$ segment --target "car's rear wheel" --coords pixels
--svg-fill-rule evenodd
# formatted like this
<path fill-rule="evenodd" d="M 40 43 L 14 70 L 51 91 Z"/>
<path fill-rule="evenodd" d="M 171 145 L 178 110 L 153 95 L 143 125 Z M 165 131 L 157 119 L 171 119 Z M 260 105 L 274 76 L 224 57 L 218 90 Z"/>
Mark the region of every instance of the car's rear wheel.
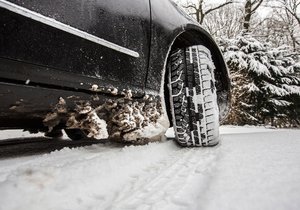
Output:
<path fill-rule="evenodd" d="M 64 135 L 63 134 L 61 129 L 53 129 L 52 131 L 48 132 L 45 133 L 45 137 L 54 138 L 60 138 Z"/>
<path fill-rule="evenodd" d="M 83 131 L 79 129 L 65 129 L 65 132 L 70 139 L 74 141 L 83 140 L 87 138 L 87 136 L 84 131 Z"/>
<path fill-rule="evenodd" d="M 172 114 L 172 122 L 175 132 L 176 139 L 179 144 L 183 146 L 212 146 L 218 144 L 219 132 L 219 117 L 215 84 L 214 73 L 215 67 L 212 60 L 210 51 L 203 46 L 194 46 L 186 48 L 173 50 L 170 55 L 167 68 L 168 68 L 168 73 L 170 97 L 170 103 Z"/>

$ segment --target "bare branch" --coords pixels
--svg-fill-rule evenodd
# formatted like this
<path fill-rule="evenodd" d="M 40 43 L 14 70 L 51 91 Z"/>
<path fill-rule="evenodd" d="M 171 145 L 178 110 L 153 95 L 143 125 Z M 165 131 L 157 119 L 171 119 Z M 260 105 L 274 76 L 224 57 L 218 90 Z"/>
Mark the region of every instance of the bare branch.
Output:
<path fill-rule="evenodd" d="M 252 7 L 252 12 L 255 12 L 260 6 L 263 2 L 265 0 L 259 0 L 255 7 L 253 9 Z M 254 2 L 256 2 L 255 0 Z"/>
<path fill-rule="evenodd" d="M 204 11 L 204 15 L 206 15 L 213 11 L 221 8 L 229 4 L 235 3 L 233 1 L 229 1 L 227 2 L 226 2 L 220 5 L 210 9 L 205 12 Z"/>
<path fill-rule="evenodd" d="M 191 8 L 197 10 L 197 9 L 196 5 L 190 5 L 192 4 L 186 6 L 182 6 L 182 7 L 187 9 Z"/>
<path fill-rule="evenodd" d="M 290 8 L 286 7 L 285 6 L 286 11 L 287 11 L 295 18 L 299 25 L 300 25 L 300 17 L 298 17 L 296 12 L 293 12 Z"/>

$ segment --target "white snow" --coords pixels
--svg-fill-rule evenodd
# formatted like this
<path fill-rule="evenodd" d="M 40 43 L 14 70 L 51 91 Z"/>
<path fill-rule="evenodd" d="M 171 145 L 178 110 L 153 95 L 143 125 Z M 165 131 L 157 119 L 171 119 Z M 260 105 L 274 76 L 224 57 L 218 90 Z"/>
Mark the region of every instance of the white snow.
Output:
<path fill-rule="evenodd" d="M 258 92 L 261 90 L 252 82 L 244 86 L 245 88 L 245 90 L 246 88 L 248 92 L 255 92 L 253 93 Z"/>
<path fill-rule="evenodd" d="M 284 96 L 289 95 L 289 92 L 287 91 L 283 88 L 279 87 L 267 82 L 265 82 L 264 85 L 263 89 L 270 91 L 272 93 L 274 93 L 279 96 Z"/>
<path fill-rule="evenodd" d="M 250 59 L 249 62 L 249 71 L 253 71 L 253 72 L 257 73 L 258 76 L 264 75 L 268 77 L 271 77 L 271 74 L 267 67 L 260 62 L 253 59 Z"/>
<path fill-rule="evenodd" d="M 141 128 L 128 133 L 123 136 L 123 139 L 129 142 L 132 141 L 143 138 L 147 138 L 151 140 L 149 141 L 159 141 L 166 131 L 169 126 L 169 124 L 168 117 L 167 119 L 164 113 L 157 121 L 156 123 L 153 122 L 148 124 L 147 126 Z"/>
<path fill-rule="evenodd" d="M 97 91 L 99 87 L 98 85 L 94 84 L 93 84 L 91 88 L 92 91 Z"/>
<path fill-rule="evenodd" d="M 261 127 L 241 127 L 227 126 L 221 128 L 221 142 L 218 146 L 210 148 L 181 148 L 171 141 L 153 143 L 143 146 L 123 146 L 111 144 L 91 146 L 73 149 L 67 148 L 47 154 L 24 157 L 0 159 L 0 210 L 7 210 L 16 209 L 20 210 L 61 209 L 71 210 L 102 209 L 167 209 L 174 210 L 179 209 L 196 210 L 200 209 L 213 210 L 255 209 L 268 210 L 299 210 L 300 203 L 300 130 L 286 130 L 268 129 Z M 13 137 L 8 131 L 0 131 L 1 138 L 6 136 Z"/>
<path fill-rule="evenodd" d="M 116 95 L 118 94 L 118 89 L 116 88 L 112 88 L 111 93 L 111 94 Z"/>
<path fill-rule="evenodd" d="M 10 129 L 12 130 L 0 130 L 0 140 L 11 139 L 15 138 L 19 138 L 32 137 L 32 138 L 37 137 L 44 137 L 44 134 L 42 133 L 31 134 L 27 131 L 20 130 L 16 130 Z"/>
<path fill-rule="evenodd" d="M 90 117 L 91 121 L 93 122 L 94 126 L 95 127 L 91 128 L 90 133 L 89 132 L 88 137 L 94 137 L 96 139 L 107 139 L 109 136 L 107 129 L 107 124 L 105 120 L 99 118 L 99 116 L 94 112 L 93 112 Z"/>

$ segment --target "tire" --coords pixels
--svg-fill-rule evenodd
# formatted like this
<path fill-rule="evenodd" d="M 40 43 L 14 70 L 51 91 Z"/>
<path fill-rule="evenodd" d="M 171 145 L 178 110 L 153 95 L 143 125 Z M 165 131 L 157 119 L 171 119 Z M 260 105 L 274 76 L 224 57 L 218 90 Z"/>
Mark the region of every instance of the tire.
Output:
<path fill-rule="evenodd" d="M 54 129 L 50 132 L 47 132 L 44 134 L 45 136 L 46 137 L 58 139 L 63 137 L 63 134 L 61 129 Z"/>
<path fill-rule="evenodd" d="M 219 143 L 219 115 L 216 92 L 214 74 L 214 70 L 215 68 L 212 60 L 210 51 L 203 46 L 194 46 L 182 49 L 177 49 L 171 52 L 167 67 L 168 72 L 170 101 L 172 116 L 172 122 L 175 132 L 176 139 L 179 144 L 183 146 L 213 146 Z"/>
<path fill-rule="evenodd" d="M 76 141 L 87 139 L 87 136 L 86 135 L 82 130 L 78 129 L 65 129 L 65 131 L 67 135 L 71 140 Z"/>

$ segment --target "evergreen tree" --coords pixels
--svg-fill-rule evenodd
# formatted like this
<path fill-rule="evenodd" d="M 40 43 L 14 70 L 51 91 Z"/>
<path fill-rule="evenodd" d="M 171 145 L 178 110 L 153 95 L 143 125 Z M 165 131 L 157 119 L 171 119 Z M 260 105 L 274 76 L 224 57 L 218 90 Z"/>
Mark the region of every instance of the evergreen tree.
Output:
<path fill-rule="evenodd" d="M 300 80 L 299 76 L 300 66 L 290 54 L 291 50 L 289 46 L 282 46 L 278 48 L 273 48 L 269 43 L 261 43 L 249 34 L 239 35 L 236 39 L 224 40 L 220 41 L 226 62 L 231 72 L 233 85 L 232 96 L 232 110 L 227 119 L 227 123 L 240 125 L 249 124 L 268 124 L 279 127 L 283 127 L 299 125 L 299 114 Z"/>

